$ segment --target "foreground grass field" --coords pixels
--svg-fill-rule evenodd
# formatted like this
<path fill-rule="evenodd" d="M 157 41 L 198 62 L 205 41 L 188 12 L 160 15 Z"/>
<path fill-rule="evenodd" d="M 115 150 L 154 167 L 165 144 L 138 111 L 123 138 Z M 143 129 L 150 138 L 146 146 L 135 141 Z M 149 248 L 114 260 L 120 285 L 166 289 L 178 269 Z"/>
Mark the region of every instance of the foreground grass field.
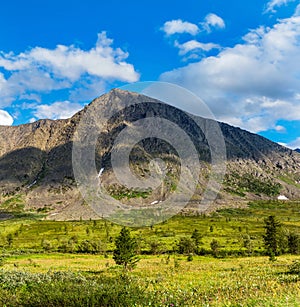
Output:
<path fill-rule="evenodd" d="M 300 255 L 285 255 L 276 257 L 276 261 L 269 261 L 269 257 L 265 256 L 263 241 L 264 228 L 264 218 L 274 214 L 282 224 L 285 230 L 300 233 L 300 204 L 296 202 L 257 202 L 249 204 L 248 209 L 228 209 L 219 211 L 209 216 L 177 216 L 162 224 L 132 230 L 132 234 L 137 238 L 139 244 L 140 260 L 134 270 L 127 272 L 115 264 L 112 258 L 114 240 L 120 231 L 121 227 L 104 220 L 58 222 L 42 220 L 42 216 L 13 211 L 14 219 L 0 221 L 0 306 L 164 306 L 300 306 L 300 271 L 292 272 L 290 267 L 295 260 L 300 260 Z M 176 247 L 181 238 L 190 237 L 196 228 L 201 235 L 200 246 L 202 255 L 178 255 Z M 210 245 L 211 240 L 219 240 L 221 253 L 217 258 L 212 257 Z M 245 248 L 245 236 L 249 245 Z"/>
<path fill-rule="evenodd" d="M 1 296 L 0 301 L 2 305 L 12 306 L 18 304 L 28 306 L 300 306 L 300 275 L 288 273 L 290 263 L 300 257 L 290 256 L 279 256 L 276 262 L 270 262 L 267 257 L 215 259 L 210 257 L 195 256 L 192 262 L 187 261 L 185 257 L 160 255 L 161 256 L 144 256 L 140 261 L 136 269 L 131 272 L 124 274 L 121 268 L 116 266 L 111 258 L 97 255 L 41 254 L 37 255 L 24 255 L 10 257 L 0 272 L 0 280 L 2 285 L 0 292 Z"/>

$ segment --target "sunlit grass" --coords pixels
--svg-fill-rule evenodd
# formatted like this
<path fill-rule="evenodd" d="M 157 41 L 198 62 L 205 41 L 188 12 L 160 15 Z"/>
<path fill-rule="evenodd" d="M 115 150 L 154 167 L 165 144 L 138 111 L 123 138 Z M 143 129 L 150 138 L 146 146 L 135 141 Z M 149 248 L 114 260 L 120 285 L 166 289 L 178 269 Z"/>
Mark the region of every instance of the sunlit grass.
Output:
<path fill-rule="evenodd" d="M 192 262 L 188 262 L 185 257 L 161 255 L 159 256 L 143 256 L 135 269 L 128 273 L 135 282 L 140 283 L 140 287 L 145 287 L 147 292 L 157 294 L 160 299 L 164 297 L 169 304 L 178 302 L 180 294 L 186 297 L 187 306 L 225 306 L 300 306 L 300 276 L 288 274 L 288 266 L 300 256 L 279 256 L 276 262 L 270 262 L 267 257 L 258 257 L 230 259 L 216 259 L 209 257 L 196 256 Z M 36 273 L 60 270 L 78 272 L 90 277 L 104 276 L 114 278 L 122 273 L 122 268 L 116 267 L 111 257 L 92 255 L 40 254 L 42 255 L 20 256 L 10 257 L 4 266 L 3 270 L 28 271 Z M 172 306 L 166 304 L 160 306 Z"/>
<path fill-rule="evenodd" d="M 81 301 L 74 301 L 71 306 L 83 304 L 87 306 L 99 306 L 97 295 L 100 290 L 111 299 L 109 306 L 259 306 L 300 306 L 300 276 L 296 274 L 288 274 L 289 267 L 299 256 L 286 255 L 278 256 L 276 261 L 272 262 L 263 253 L 264 218 L 274 214 L 287 230 L 300 231 L 300 204 L 296 202 L 252 202 L 247 209 L 231 209 L 221 210 L 208 216 L 176 216 L 166 222 L 150 227 L 132 229 L 132 234 L 138 239 L 141 253 L 139 262 L 134 270 L 126 273 L 125 280 L 123 269 L 115 265 L 112 256 L 115 237 L 119 234 L 121 227 L 105 220 L 89 221 L 73 221 L 57 222 L 38 219 L 18 218 L 0 222 L 0 249 L 3 259 L 1 271 L 11 276 L 12 280 L 19 278 L 16 272 L 28 272 L 28 279 L 33 273 L 48 276 L 57 271 L 70 272 L 84 276 L 87 280 L 78 288 L 70 281 L 66 280 L 65 284 L 55 281 L 42 285 L 48 295 L 57 303 L 66 294 L 69 300 L 78 295 L 82 295 Z M 255 252 L 253 257 L 227 256 L 221 259 L 210 256 L 193 256 L 193 261 L 187 261 L 187 255 L 178 255 L 173 249 L 182 237 L 190 237 L 196 228 L 202 236 L 200 247 L 209 252 L 212 239 L 220 241 L 221 250 L 230 252 L 234 251 L 239 252 L 243 247 L 242 236 L 248 234 L 251 238 L 252 247 Z M 78 244 L 85 240 L 100 240 L 104 245 L 103 251 L 98 254 L 66 253 L 57 252 L 62 244 L 66 244 L 71 239 Z M 3 304 L 15 300 L 12 306 L 18 306 L 18 302 L 25 294 L 30 296 L 34 285 L 8 290 L 1 284 L 0 295 L 6 299 Z M 148 255 L 150 241 L 158 241 L 162 247 L 162 255 Z M 126 296 L 124 304 L 111 305 L 115 294 L 122 298 Z M 10 245 L 7 239 L 9 233 L 14 238 Z M 49 251 L 42 246 L 46 240 L 49 244 Z M 110 286 L 110 282 L 114 290 L 106 293 Z M 121 291 L 116 294 L 120 283 Z"/>

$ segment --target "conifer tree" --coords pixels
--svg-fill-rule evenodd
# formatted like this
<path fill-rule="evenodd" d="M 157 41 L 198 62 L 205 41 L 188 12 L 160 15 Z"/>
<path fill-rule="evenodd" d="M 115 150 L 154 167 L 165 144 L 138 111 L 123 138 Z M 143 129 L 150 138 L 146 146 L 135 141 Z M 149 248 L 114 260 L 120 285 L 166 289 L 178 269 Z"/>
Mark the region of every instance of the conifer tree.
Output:
<path fill-rule="evenodd" d="M 269 217 L 265 219 L 265 227 L 264 225 L 265 231 L 265 235 L 263 236 L 265 248 L 266 248 L 267 253 L 269 256 L 274 255 L 278 255 L 280 252 L 280 238 L 281 226 L 280 222 L 276 220 L 277 219 L 273 216 L 269 216 Z"/>
<path fill-rule="evenodd" d="M 113 258 L 116 263 L 116 264 L 121 265 L 123 266 L 125 270 L 133 268 L 135 265 L 139 260 L 136 254 L 137 247 L 137 243 L 135 239 L 131 236 L 129 228 L 123 227 L 118 237 L 116 238 L 115 243 L 116 247 L 113 253 Z"/>

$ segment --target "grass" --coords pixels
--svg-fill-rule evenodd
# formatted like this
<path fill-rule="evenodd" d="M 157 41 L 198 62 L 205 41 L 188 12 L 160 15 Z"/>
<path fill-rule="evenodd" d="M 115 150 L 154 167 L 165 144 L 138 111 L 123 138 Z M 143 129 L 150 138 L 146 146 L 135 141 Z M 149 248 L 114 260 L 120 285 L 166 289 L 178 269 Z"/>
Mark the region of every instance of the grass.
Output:
<path fill-rule="evenodd" d="M 287 176 L 280 176 L 279 179 L 288 184 L 293 185 L 298 188 L 300 188 L 300 184 L 296 182 L 298 181 L 295 180 L 295 178 L 291 178 Z"/>
<path fill-rule="evenodd" d="M 294 259 L 300 258 L 293 256 L 280 256 L 275 263 L 269 262 L 267 257 L 257 257 L 219 260 L 209 257 L 196 256 L 192 262 L 188 262 L 185 257 L 172 256 L 169 260 L 166 255 L 143 257 L 134 271 L 127 273 L 125 278 L 121 269 L 115 265 L 111 257 L 107 258 L 103 256 L 87 255 L 45 254 L 47 255 L 21 256 L 10 257 L 0 273 L 0 280 L 2 275 L 10 276 L 10 285 L 2 286 L 7 292 L 13 292 L 21 299 L 25 292 L 31 299 L 33 293 L 43 299 L 43 294 L 34 289 L 34 282 L 29 280 L 46 280 L 39 283 L 44 292 L 48 292 L 48 297 L 62 301 L 64 297 L 69 297 L 69 306 L 81 306 L 73 302 L 82 298 L 84 292 L 86 306 L 97 306 L 97 303 L 102 302 L 100 285 L 104 283 L 112 288 L 106 287 L 106 298 L 111 304 L 103 306 L 286 306 L 300 306 L 300 276 L 296 274 L 288 274 L 288 268 Z M 66 273 L 60 273 L 60 276 L 67 276 L 63 282 L 69 286 L 64 289 L 64 295 L 58 296 L 61 285 L 58 280 L 50 281 L 55 288 L 51 290 L 49 279 L 58 270 Z M 81 296 L 68 279 L 76 279 L 81 280 Z M 118 281 L 118 289 L 126 288 L 128 297 L 115 288 Z M 113 305 L 119 298 L 123 301 Z M 24 273 L 21 277 L 16 272 Z M 42 274 L 37 276 L 29 274 Z M 7 287 L 13 287 L 8 291 Z M 69 271 L 71 267 L 73 274 Z M 70 291 L 74 291 L 71 296 Z M 90 303 L 94 300 L 94 304 Z"/>
<path fill-rule="evenodd" d="M 300 213 L 299 211 L 300 203 L 296 202 L 264 201 L 249 203 L 249 208 L 245 209 L 228 209 L 220 210 L 209 216 L 176 216 L 167 221 L 152 227 L 148 227 L 132 229 L 132 233 L 139 239 L 142 252 L 148 252 L 150 241 L 157 241 L 165 251 L 172 251 L 174 247 L 181 237 L 187 236 L 191 236 L 194 229 L 198 229 L 202 237 L 202 249 L 210 250 L 210 242 L 214 239 L 218 240 L 221 245 L 221 249 L 229 251 L 239 251 L 242 247 L 243 236 L 247 234 L 251 237 L 252 249 L 258 253 L 263 252 L 263 245 L 262 236 L 264 232 L 264 218 L 270 215 L 276 215 L 286 229 L 296 231 L 300 230 Z M 59 251 L 60 246 L 65 245 L 72 240 L 75 245 L 87 240 L 91 242 L 97 241 L 102 242 L 108 252 L 112 251 L 114 247 L 113 241 L 122 227 L 104 220 L 92 221 L 73 221 L 59 222 L 42 220 L 25 216 L 5 221 L 0 221 L 0 248 L 13 252 L 30 250 L 43 251 L 43 242 L 49 243 L 46 251 L 51 251 L 55 252 Z M 12 245 L 8 246 L 7 237 L 10 233 L 13 237 Z"/>
<path fill-rule="evenodd" d="M 149 227 L 132 229 L 132 234 L 138 239 L 141 260 L 133 271 L 125 273 L 120 267 L 115 265 L 111 254 L 114 247 L 114 238 L 119 234 L 121 226 L 104 220 L 59 222 L 42 220 L 42 215 L 25 215 L 12 200 L 4 205 L 6 211 L 9 207 L 15 218 L 0 222 L 0 249 L 1 253 L 0 270 L 0 305 L 5 306 L 229 306 L 300 306 L 300 275 L 296 269 L 293 274 L 289 272 L 292 263 L 300 257 L 289 255 L 279 256 L 275 262 L 271 262 L 264 254 L 262 235 L 264 234 L 264 218 L 270 215 L 275 215 L 285 228 L 299 233 L 300 225 L 300 202 L 263 201 L 250 203 L 247 209 L 228 209 L 220 210 L 210 215 L 188 216 L 176 216 L 165 222 Z M 192 261 L 187 261 L 187 255 L 178 255 L 173 249 L 182 237 L 190 237 L 196 228 L 202 236 L 200 248 L 210 252 L 210 242 L 215 238 L 220 244 L 223 258 L 217 259 L 209 255 L 201 256 L 193 254 Z M 248 235 L 251 240 L 253 257 L 243 257 L 243 235 Z M 160 255 L 149 255 L 153 241 L 158 247 Z M 23 198 L 19 198 L 14 200 L 18 205 Z M 8 236 L 12 237 L 11 245 L 7 240 Z"/>
<path fill-rule="evenodd" d="M 245 174 L 241 175 L 237 173 L 232 173 L 231 175 L 227 175 L 224 183 L 228 192 L 242 196 L 246 196 L 245 192 L 248 192 L 260 195 L 274 196 L 279 195 L 281 187 L 282 187 L 280 183 L 271 181 L 270 179 L 260 179 L 250 174 Z"/>
<path fill-rule="evenodd" d="M 123 187 L 115 185 L 111 186 L 110 185 L 107 189 L 111 196 L 116 199 L 119 200 L 126 198 L 128 199 L 137 198 L 146 198 L 151 194 L 151 190 L 149 190 L 143 191 L 134 189 L 130 189 Z"/>

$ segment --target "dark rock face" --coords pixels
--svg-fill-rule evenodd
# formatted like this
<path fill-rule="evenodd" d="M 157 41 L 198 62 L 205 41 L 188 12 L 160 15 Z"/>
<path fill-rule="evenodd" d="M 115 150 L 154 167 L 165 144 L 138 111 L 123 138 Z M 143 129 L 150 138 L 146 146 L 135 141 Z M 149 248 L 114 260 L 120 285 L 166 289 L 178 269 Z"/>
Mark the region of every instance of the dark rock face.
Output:
<path fill-rule="evenodd" d="M 164 118 L 173 122 L 185 131 L 195 146 L 204 170 L 198 180 L 204 184 L 209 170 L 209 164 L 211 159 L 209 146 L 204 133 L 194 121 L 200 121 L 204 127 L 209 126 L 210 120 L 193 116 L 189 116 L 181 110 L 145 96 L 116 89 L 96 99 L 70 119 L 53 121 L 49 120 L 40 120 L 34 123 L 12 127 L 0 127 L 0 196 L 0 201 L 13 194 L 22 194 L 26 206 L 37 208 L 49 204 L 58 218 L 65 219 L 92 216 L 92 210 L 85 214 L 78 209 L 83 202 L 76 187 L 72 166 L 72 144 L 75 131 L 86 111 L 101 110 L 100 119 L 110 113 L 115 114 L 108 122 L 99 137 L 95 151 L 95 159 L 98 170 L 105 165 L 104 182 L 109 186 L 113 181 L 110 161 L 111 149 L 115 139 L 123 128 L 128 126 L 134 121 L 149 117 L 155 117 Z M 220 191 L 220 198 L 224 204 L 234 201 L 243 201 L 252 197 L 264 197 L 246 188 L 241 194 L 238 188 L 239 181 L 246 173 L 263 182 L 271 181 L 280 185 L 280 192 L 292 199 L 299 198 L 300 164 L 300 158 L 299 154 L 265 138 L 220 122 L 220 128 L 223 134 L 226 146 L 227 158 L 227 172 L 224 189 Z M 149 162 L 153 157 L 167 160 L 170 178 L 176 178 L 180 169 L 180 163 L 175 149 L 165 142 L 156 138 L 148 138 L 138 143 L 131 152 L 130 161 L 134 170 L 138 176 L 147 176 Z M 148 202 L 158 195 L 150 195 Z M 80 211 L 80 215 L 74 214 L 76 210 Z M 237 187 L 231 187 L 234 181 Z M 194 194 L 201 194 L 201 189 Z M 139 103 L 133 105 L 135 100 Z"/>

